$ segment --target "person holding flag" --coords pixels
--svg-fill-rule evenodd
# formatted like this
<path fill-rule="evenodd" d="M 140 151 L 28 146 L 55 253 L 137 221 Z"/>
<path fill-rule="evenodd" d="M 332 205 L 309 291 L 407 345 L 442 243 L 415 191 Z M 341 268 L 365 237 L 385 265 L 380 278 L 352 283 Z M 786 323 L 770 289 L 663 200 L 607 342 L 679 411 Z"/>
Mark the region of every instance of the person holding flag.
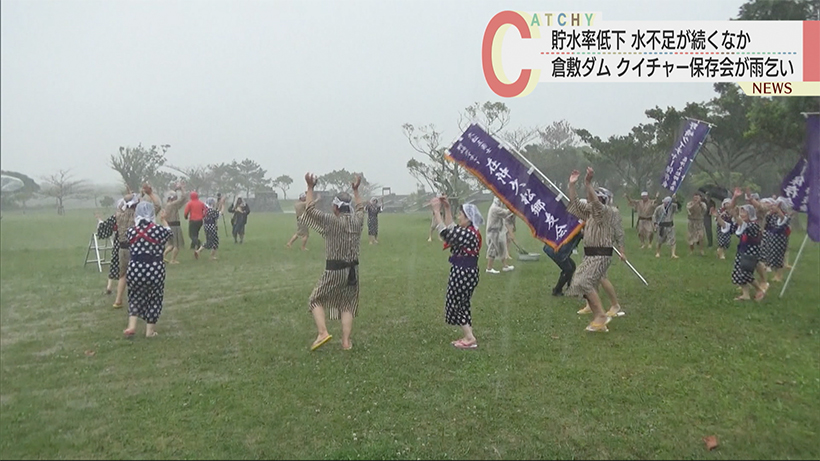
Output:
<path fill-rule="evenodd" d="M 585 178 L 585 188 L 587 195 L 587 203 L 580 203 L 575 186 L 580 176 L 578 171 L 574 169 L 569 178 L 568 196 L 570 200 L 567 210 L 579 219 L 584 221 L 584 257 L 574 276 L 567 293 L 568 296 L 585 297 L 595 317 L 585 330 L 592 332 L 608 332 L 607 325 L 611 319 L 603 309 L 601 300 L 596 289 L 605 277 L 610 265 L 613 251 L 613 237 L 615 233 L 613 226 L 613 209 L 604 204 L 610 195 L 604 188 L 593 188 L 592 181 L 595 171 L 588 166 Z"/>

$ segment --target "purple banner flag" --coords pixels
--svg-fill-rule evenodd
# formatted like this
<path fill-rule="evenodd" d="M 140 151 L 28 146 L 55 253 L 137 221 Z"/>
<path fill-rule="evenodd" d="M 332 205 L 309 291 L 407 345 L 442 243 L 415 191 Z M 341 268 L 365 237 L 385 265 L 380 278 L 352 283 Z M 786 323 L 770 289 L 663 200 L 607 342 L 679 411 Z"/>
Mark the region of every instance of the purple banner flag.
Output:
<path fill-rule="evenodd" d="M 663 176 L 661 180 L 661 186 L 673 193 L 676 192 L 686 175 L 711 128 L 709 124 L 701 121 L 685 119 L 682 123 L 681 133 L 673 147 Z"/>
<path fill-rule="evenodd" d="M 524 164 L 477 124 L 472 124 L 450 148 L 446 158 L 457 163 L 471 173 L 488 188 L 514 213 L 527 223 L 535 237 L 556 250 L 569 241 L 580 232 L 582 225 L 576 217 L 569 213 L 558 195 L 551 190 Z"/>
<path fill-rule="evenodd" d="M 820 242 L 820 114 L 808 114 L 807 123 L 807 138 L 806 142 L 808 158 L 808 164 L 806 181 L 808 185 L 807 232 L 810 239 L 816 242 Z"/>
<path fill-rule="evenodd" d="M 806 213 L 808 209 L 809 194 L 807 177 L 808 161 L 806 158 L 801 158 L 790 172 L 785 176 L 781 186 L 781 196 L 791 199 L 794 210 Z"/>

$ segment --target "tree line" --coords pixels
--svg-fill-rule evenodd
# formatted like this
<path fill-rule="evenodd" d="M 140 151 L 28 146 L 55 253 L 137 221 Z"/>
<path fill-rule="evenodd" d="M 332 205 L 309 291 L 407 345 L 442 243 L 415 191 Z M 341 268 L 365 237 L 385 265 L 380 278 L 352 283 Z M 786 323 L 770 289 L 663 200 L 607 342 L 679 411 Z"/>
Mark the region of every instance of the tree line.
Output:
<path fill-rule="evenodd" d="M 185 181 L 187 191 L 196 190 L 201 196 L 213 196 L 219 193 L 229 196 L 252 196 L 256 194 L 280 191 L 285 200 L 294 181 L 289 175 L 281 175 L 275 178 L 268 177 L 268 172 L 255 161 L 249 158 L 200 166 L 179 167 L 169 163 L 166 156 L 171 145 L 154 145 L 147 147 L 140 144 L 135 147 L 120 147 L 117 153 L 110 155 L 109 166 L 121 176 L 123 188 L 121 192 L 124 196 L 129 191 L 139 191 L 143 182 L 148 182 L 160 191 L 171 190 L 179 181 Z M 54 197 L 57 214 L 64 214 L 64 200 L 95 198 L 95 203 L 98 195 L 88 181 L 75 178 L 70 170 L 60 170 L 54 174 L 42 177 L 41 185 L 23 173 L 2 171 L 2 173 L 22 180 L 25 186 L 15 193 L 3 193 L 1 206 L 5 208 L 25 208 L 28 201 L 41 197 Z M 363 172 L 352 172 L 342 169 L 329 172 L 319 177 L 319 187 L 330 193 L 349 191 L 355 174 L 362 175 L 362 192 L 371 196 L 380 186 L 365 179 Z M 115 202 L 115 197 L 103 196 L 99 202 L 101 207 L 111 207 Z"/>

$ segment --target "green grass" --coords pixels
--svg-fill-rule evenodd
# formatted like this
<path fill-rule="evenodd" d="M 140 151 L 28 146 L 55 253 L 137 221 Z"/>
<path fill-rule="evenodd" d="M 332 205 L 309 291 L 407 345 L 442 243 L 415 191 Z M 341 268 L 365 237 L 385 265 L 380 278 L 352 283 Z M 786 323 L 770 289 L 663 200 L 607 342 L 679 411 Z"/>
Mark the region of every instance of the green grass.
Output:
<path fill-rule="evenodd" d="M 308 349 L 316 334 L 306 301 L 323 268 L 323 240 L 312 232 L 308 253 L 283 248 L 295 229 L 294 215 L 251 214 L 244 246 L 224 237 L 219 261 L 195 260 L 185 251 L 180 265 L 169 267 L 159 338 L 122 339 L 127 313 L 111 308 L 112 297 L 102 295 L 106 275 L 82 264 L 95 222 L 91 209 L 65 215 L 4 213 L 0 222 L 2 295 L 0 299 L 0 459 L 195 459 L 512 459 L 555 458 L 619 459 L 816 459 L 820 454 L 820 324 L 818 320 L 820 253 L 817 243 L 808 244 L 783 300 L 776 298 L 782 285 L 776 283 L 763 303 L 738 303 L 730 275 L 734 249 L 727 260 L 689 255 L 681 244 L 677 262 L 640 249 L 633 229 L 627 229 L 629 258 L 650 282 L 647 288 L 620 261 L 609 272 L 627 316 L 612 321 L 609 334 L 585 333 L 589 318 L 578 316 L 579 300 L 549 297 L 559 269 L 543 254 L 539 262 L 516 262 L 516 271 L 491 276 L 483 272 L 473 300 L 474 327 L 481 346 L 477 351 L 458 351 L 449 345 L 459 331 L 443 322 L 443 302 L 449 263 L 440 243 L 427 243 L 428 214 L 381 215 L 381 245 L 362 245 L 360 314 L 355 323 L 352 352 L 341 351 L 338 322 L 328 323 L 335 339 L 314 354 Z M 520 222 L 517 236 L 528 251 L 542 251 Z M 701 438 L 716 434 L 721 447 L 707 453 Z M 791 242 L 791 262 L 804 235 L 795 232 Z M 684 243 L 685 223 L 679 221 L 677 238 Z"/>

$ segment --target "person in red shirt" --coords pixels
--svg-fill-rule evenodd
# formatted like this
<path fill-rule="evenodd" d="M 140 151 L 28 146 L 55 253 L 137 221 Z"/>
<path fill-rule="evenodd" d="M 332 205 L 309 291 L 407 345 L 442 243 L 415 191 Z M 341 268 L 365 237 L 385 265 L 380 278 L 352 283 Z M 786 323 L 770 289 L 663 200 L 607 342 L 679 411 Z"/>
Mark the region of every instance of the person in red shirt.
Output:
<path fill-rule="evenodd" d="M 190 194 L 190 200 L 184 210 L 184 218 L 189 221 L 189 235 L 191 239 L 191 249 L 197 250 L 203 244 L 199 239 L 199 232 L 203 224 L 203 219 L 207 209 L 206 204 L 199 200 L 197 192 L 193 191 Z"/>

